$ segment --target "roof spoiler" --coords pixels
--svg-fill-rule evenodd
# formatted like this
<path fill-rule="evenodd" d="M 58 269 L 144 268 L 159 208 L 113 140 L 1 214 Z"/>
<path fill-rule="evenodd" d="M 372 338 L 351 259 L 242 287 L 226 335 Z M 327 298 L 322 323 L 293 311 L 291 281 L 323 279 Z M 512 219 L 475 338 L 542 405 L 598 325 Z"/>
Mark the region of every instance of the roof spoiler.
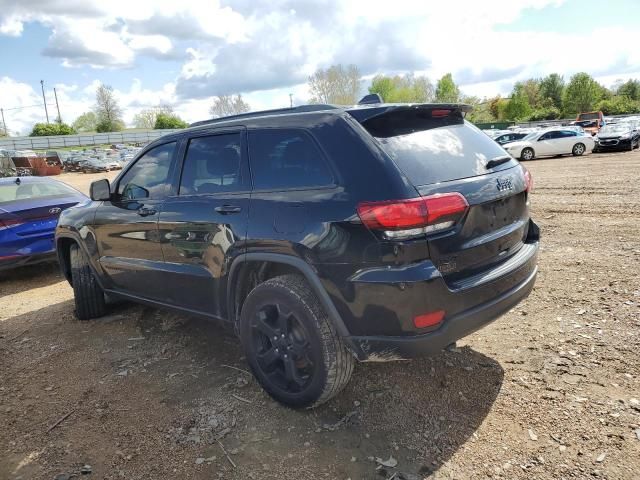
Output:
<path fill-rule="evenodd" d="M 448 116 L 452 113 L 459 113 L 463 117 L 474 108 L 470 105 L 466 104 L 448 103 L 435 103 L 431 104 L 382 104 L 378 107 L 360 109 L 356 108 L 348 110 L 348 113 L 359 122 L 362 123 L 377 117 L 387 115 L 393 113 L 397 113 L 415 111 L 431 111 L 433 117 Z"/>

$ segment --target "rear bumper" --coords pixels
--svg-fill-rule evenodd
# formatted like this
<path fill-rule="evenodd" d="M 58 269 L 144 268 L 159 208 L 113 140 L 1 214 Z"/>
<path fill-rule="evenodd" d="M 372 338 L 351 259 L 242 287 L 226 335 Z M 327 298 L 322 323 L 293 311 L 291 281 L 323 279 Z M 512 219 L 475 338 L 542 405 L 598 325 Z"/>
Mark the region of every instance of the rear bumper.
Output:
<path fill-rule="evenodd" d="M 479 305 L 447 319 L 438 330 L 422 335 L 393 337 L 389 336 L 372 336 L 348 337 L 359 360 L 364 361 L 385 361 L 406 359 L 434 354 L 442 350 L 450 344 L 480 329 L 498 318 L 527 297 L 533 288 L 537 273 L 537 266 L 522 283 L 490 301 Z"/>
<path fill-rule="evenodd" d="M 342 290 L 351 296 L 343 295 L 336 305 L 350 333 L 345 340 L 357 358 L 362 361 L 380 361 L 402 359 L 433 354 L 461 338 L 470 334 L 498 318 L 528 296 L 534 286 L 537 273 L 537 259 L 539 248 L 539 231 L 537 225 L 531 221 L 527 240 L 516 254 L 494 268 L 456 282 L 446 281 L 430 259 L 410 266 L 364 269 L 349 279 L 350 287 Z M 442 310 L 446 313 L 443 322 L 435 327 L 419 329 L 412 323 L 415 316 Z"/>

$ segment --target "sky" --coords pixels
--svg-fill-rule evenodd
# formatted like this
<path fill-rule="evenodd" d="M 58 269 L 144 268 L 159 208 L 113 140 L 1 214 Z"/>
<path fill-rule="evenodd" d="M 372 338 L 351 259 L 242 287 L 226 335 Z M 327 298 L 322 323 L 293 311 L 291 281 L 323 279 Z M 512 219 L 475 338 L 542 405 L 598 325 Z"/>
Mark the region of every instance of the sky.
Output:
<path fill-rule="evenodd" d="M 607 86 L 619 79 L 640 78 L 640 37 L 637 25 L 640 14 L 640 0 L 399 0 L 391 1 L 367 0 L 0 0 L 0 108 L 4 109 L 6 125 L 11 134 L 28 134 L 34 123 L 45 120 L 40 80 L 44 80 L 45 93 L 51 121 L 57 116 L 53 91 L 55 86 L 63 121 L 70 123 L 93 106 L 98 84 L 111 84 L 124 111 L 124 120 L 131 126 L 134 115 L 142 109 L 168 103 L 187 122 L 206 119 L 214 95 L 241 93 L 253 110 L 288 106 L 291 93 L 295 104 L 305 104 L 310 97 L 306 82 L 312 72 L 338 63 L 357 65 L 363 77 L 363 95 L 373 75 L 414 73 L 428 76 L 433 82 L 450 71 L 464 94 L 485 97 L 508 94 L 516 81 L 557 72 L 566 78 L 585 70 Z"/>

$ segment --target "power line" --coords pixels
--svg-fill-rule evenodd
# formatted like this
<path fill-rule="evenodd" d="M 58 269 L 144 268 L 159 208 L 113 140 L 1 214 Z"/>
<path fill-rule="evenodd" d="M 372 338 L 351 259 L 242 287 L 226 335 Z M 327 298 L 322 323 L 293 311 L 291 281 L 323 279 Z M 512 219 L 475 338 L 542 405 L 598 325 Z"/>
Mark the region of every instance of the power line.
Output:
<path fill-rule="evenodd" d="M 42 104 L 37 104 L 33 105 L 23 106 L 16 107 L 4 108 L 5 111 L 13 110 L 17 110 L 27 108 L 42 107 Z M 46 104 L 50 106 L 55 106 L 54 102 L 53 104 Z"/>

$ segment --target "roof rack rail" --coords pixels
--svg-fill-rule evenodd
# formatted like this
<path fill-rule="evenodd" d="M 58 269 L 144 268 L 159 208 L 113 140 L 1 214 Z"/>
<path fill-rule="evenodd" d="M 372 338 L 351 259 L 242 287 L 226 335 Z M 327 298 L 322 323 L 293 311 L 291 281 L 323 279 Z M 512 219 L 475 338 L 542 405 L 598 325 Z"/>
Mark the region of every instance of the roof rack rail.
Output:
<path fill-rule="evenodd" d="M 340 108 L 333 105 L 325 104 L 313 104 L 309 105 L 305 105 L 289 108 L 275 109 L 251 112 L 244 113 L 195 122 L 188 126 L 193 127 L 207 125 L 225 122 L 238 119 L 262 117 L 273 115 L 280 115 L 298 113 L 303 113 L 327 110 L 335 110 Z"/>

